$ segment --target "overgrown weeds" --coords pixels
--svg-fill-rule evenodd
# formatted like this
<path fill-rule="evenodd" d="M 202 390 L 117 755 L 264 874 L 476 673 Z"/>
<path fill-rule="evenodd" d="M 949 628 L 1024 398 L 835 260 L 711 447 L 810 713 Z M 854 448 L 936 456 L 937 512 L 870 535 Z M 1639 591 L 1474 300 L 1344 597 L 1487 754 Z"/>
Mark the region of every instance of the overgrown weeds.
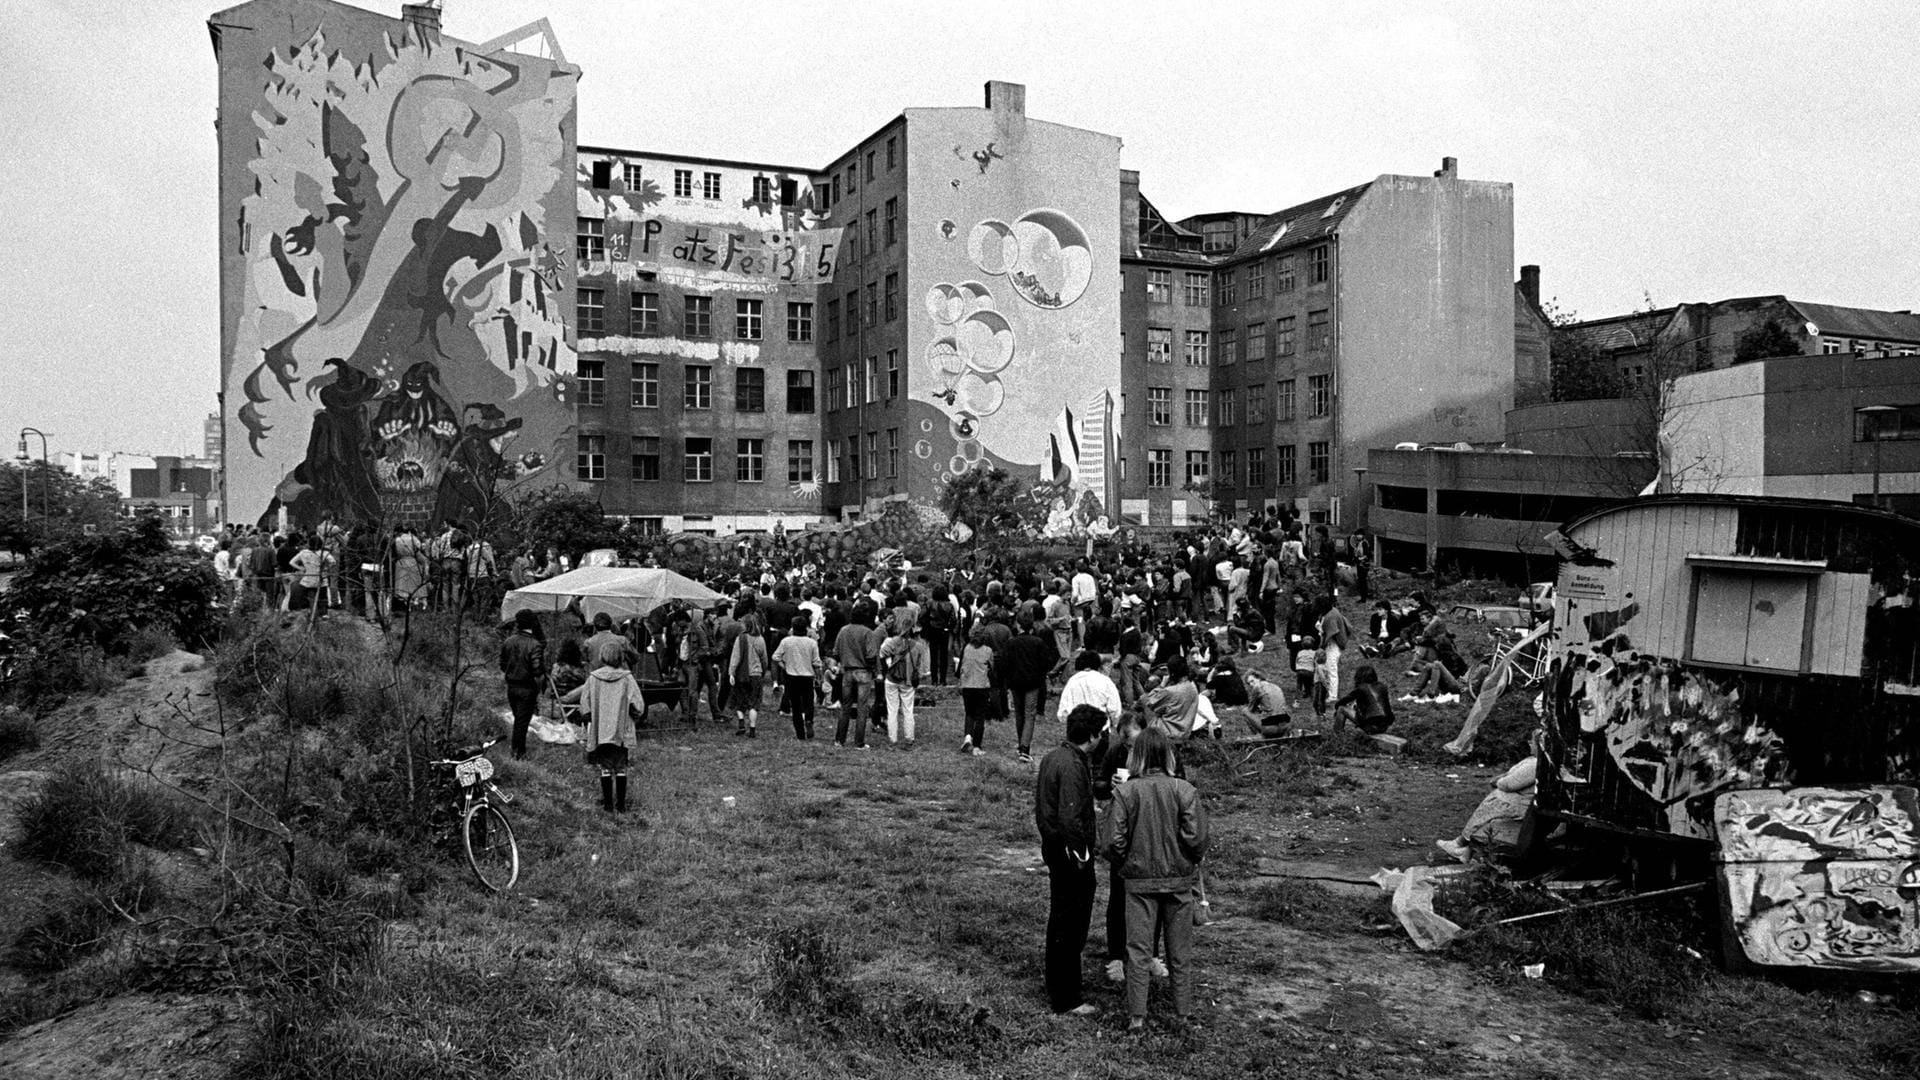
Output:
<path fill-rule="evenodd" d="M 1251 914 L 1260 919 L 1319 933 L 1353 933 L 1390 916 L 1384 892 L 1367 898 L 1338 894 L 1309 881 L 1293 878 L 1276 878 L 1261 883 L 1252 894 Z"/>
<path fill-rule="evenodd" d="M 134 844 L 167 851 L 185 846 L 196 836 L 196 814 L 187 802 L 142 779 L 111 773 L 95 762 L 72 764 L 55 773 L 21 808 L 19 855 L 68 869 L 86 879 L 105 880 L 125 872 L 135 856 Z"/>
<path fill-rule="evenodd" d="M 22 710 L 0 707 L 0 762 L 38 748 L 40 744 L 39 732 L 33 719 Z"/>

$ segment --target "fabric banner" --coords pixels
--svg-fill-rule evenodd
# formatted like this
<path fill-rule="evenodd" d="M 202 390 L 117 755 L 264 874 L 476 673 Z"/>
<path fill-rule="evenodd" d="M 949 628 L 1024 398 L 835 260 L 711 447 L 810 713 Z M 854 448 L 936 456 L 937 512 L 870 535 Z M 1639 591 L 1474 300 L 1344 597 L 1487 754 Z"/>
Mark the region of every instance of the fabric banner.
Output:
<path fill-rule="evenodd" d="M 607 253 L 611 262 L 629 262 L 636 267 L 724 285 L 771 283 L 798 285 L 830 283 L 834 277 L 843 229 L 837 228 L 785 231 L 745 230 L 676 221 L 654 216 L 612 227 Z"/>

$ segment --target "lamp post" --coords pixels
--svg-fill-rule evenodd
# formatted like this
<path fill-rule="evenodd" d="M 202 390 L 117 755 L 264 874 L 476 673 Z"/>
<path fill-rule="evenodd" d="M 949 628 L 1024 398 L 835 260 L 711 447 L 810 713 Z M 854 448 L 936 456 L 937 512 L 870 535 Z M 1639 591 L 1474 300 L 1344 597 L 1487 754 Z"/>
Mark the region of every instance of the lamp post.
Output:
<path fill-rule="evenodd" d="M 21 514 L 24 526 L 28 511 L 28 502 L 26 478 L 26 466 L 30 461 L 28 450 L 27 435 L 38 436 L 41 445 L 42 483 L 42 510 L 43 526 L 49 517 L 48 510 L 47 483 L 48 454 L 46 433 L 32 427 L 23 427 L 20 431 L 17 446 L 16 458 L 21 464 L 22 509 Z"/>
<path fill-rule="evenodd" d="M 1895 406 L 1881 404 L 1859 407 L 1856 411 L 1867 416 L 1867 434 L 1873 445 L 1873 464 L 1871 498 L 1873 507 L 1881 508 L 1882 443 L 1884 439 L 1884 424 L 1887 414 L 1899 412 Z"/>

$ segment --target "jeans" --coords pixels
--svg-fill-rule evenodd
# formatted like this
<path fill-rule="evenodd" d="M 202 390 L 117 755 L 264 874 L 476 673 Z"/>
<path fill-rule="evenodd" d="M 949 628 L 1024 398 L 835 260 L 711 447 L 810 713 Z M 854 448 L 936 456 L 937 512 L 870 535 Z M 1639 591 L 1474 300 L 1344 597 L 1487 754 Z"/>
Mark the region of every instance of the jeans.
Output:
<path fill-rule="evenodd" d="M 949 652 L 949 642 L 950 636 L 948 631 L 927 628 L 922 631 L 929 648 L 933 685 L 945 685 L 948 681 L 951 665 L 951 658 Z"/>
<path fill-rule="evenodd" d="M 1043 684 L 1033 689 L 1011 688 L 1010 692 L 1016 725 L 1016 739 L 1019 752 L 1026 753 L 1031 749 L 1033 734 L 1044 714 L 1047 687 Z"/>
<path fill-rule="evenodd" d="M 1050 890 L 1045 952 L 1045 985 L 1050 1006 L 1055 1013 L 1070 1011 L 1082 1004 L 1082 955 L 1090 926 L 1095 889 L 1095 874 L 1091 859 L 1084 863 L 1078 862 L 1062 850 L 1042 851 L 1048 869 Z M 1143 987 L 1146 976 L 1141 976 Z"/>
<path fill-rule="evenodd" d="M 796 738 L 803 739 L 811 738 L 814 721 L 814 678 L 810 675 L 799 675 L 787 674 L 783 676 L 788 704 L 791 708 L 793 728 Z"/>
<path fill-rule="evenodd" d="M 1129 1018 L 1144 1019 L 1147 1013 L 1149 982 L 1149 962 L 1152 956 L 1156 919 L 1164 925 L 1164 961 L 1168 970 L 1175 1016 L 1183 1020 L 1190 1017 L 1192 1009 L 1189 964 L 1193 932 L 1193 902 L 1191 889 L 1173 893 L 1128 893 L 1126 897 L 1127 961 L 1126 995 Z"/>
<path fill-rule="evenodd" d="M 1327 667 L 1330 673 L 1327 684 L 1328 701 L 1337 700 L 1340 696 L 1340 681 L 1339 666 L 1342 652 L 1342 648 L 1338 643 L 1329 642 L 1324 645 Z"/>
<path fill-rule="evenodd" d="M 872 706 L 874 686 L 872 672 L 856 669 L 843 672 L 841 688 L 842 703 L 835 736 L 836 744 L 845 745 L 851 721 L 855 746 L 866 746 L 868 718 Z"/>
<path fill-rule="evenodd" d="M 1107 942 L 1105 955 L 1108 961 L 1120 961 L 1124 963 L 1127 958 L 1127 916 L 1126 911 L 1127 893 L 1117 867 L 1109 864 L 1108 884 L 1109 894 L 1105 913 Z M 1164 950 L 1165 926 L 1161 924 L 1155 926 L 1153 939 L 1157 948 Z"/>
<path fill-rule="evenodd" d="M 915 737 L 914 688 L 911 684 L 901 684 L 887 678 L 884 682 L 884 693 L 887 712 L 889 742 L 898 743 L 903 735 L 907 742 L 912 743 Z"/>
<path fill-rule="evenodd" d="M 530 720 L 537 708 L 539 689 L 535 683 L 507 683 L 506 690 L 508 703 L 513 719 L 511 742 L 511 752 L 516 759 L 526 754 L 526 743 Z"/>

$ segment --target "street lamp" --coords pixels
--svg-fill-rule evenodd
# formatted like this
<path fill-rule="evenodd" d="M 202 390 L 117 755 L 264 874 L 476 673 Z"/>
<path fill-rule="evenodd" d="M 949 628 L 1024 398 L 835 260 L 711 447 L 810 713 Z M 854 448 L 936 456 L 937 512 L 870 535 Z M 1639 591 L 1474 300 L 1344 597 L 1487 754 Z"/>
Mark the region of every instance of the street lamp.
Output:
<path fill-rule="evenodd" d="M 46 474 L 48 467 L 47 434 L 32 427 L 23 427 L 20 431 L 17 446 L 16 460 L 21 461 L 21 489 L 22 505 L 21 518 L 24 526 L 28 511 L 28 502 L 26 478 L 26 465 L 30 460 L 28 452 L 27 436 L 31 434 L 38 437 L 41 445 L 42 483 L 42 512 L 43 524 L 49 519 L 47 491 L 48 478 Z"/>
<path fill-rule="evenodd" d="M 1872 505 L 1881 509 L 1882 443 L 1884 439 L 1885 420 L 1888 414 L 1900 412 L 1895 406 L 1881 404 L 1859 407 L 1856 412 L 1867 415 L 1867 434 L 1873 446 Z"/>

